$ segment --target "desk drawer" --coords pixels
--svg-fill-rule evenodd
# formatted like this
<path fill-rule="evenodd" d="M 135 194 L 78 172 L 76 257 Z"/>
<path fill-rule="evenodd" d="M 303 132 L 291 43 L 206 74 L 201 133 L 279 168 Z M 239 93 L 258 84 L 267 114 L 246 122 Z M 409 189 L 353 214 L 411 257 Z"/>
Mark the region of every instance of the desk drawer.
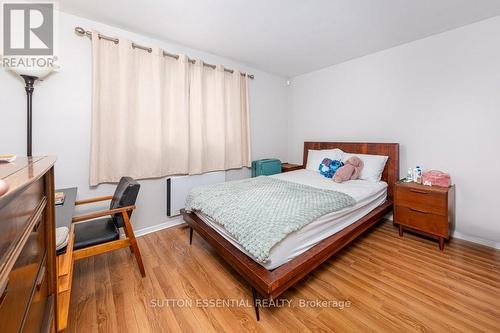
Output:
<path fill-rule="evenodd" d="M 441 237 L 448 238 L 449 234 L 449 225 L 447 217 L 426 212 L 419 211 L 415 209 L 402 206 L 395 206 L 394 215 L 394 221 L 399 224 L 421 231 Z"/>
<path fill-rule="evenodd" d="M 30 219 L 34 214 L 36 209 L 42 201 L 43 196 L 43 179 L 41 179 L 32 184 L 15 198 L 9 200 L 0 207 L 0 221 L 2 222 L 0 225 L 0 267 L 4 264 L 7 259 L 8 254 L 13 250 L 12 248 L 19 240 L 19 238 L 27 226 Z"/>
<path fill-rule="evenodd" d="M 410 188 L 404 187 L 396 187 L 396 199 L 397 205 L 415 209 L 416 210 L 439 215 L 446 216 L 448 211 L 447 199 L 447 195 L 442 193 L 438 193 L 426 191 L 421 191 L 417 189 Z"/>
<path fill-rule="evenodd" d="M 0 332 L 18 332 L 30 300 L 31 296 L 46 250 L 44 239 L 45 239 L 45 224 L 42 215 L 35 223 L 32 230 L 13 267 L 8 276 L 7 284 L 0 287 L 0 293 L 2 296 L 2 300 L 0 304 Z"/>

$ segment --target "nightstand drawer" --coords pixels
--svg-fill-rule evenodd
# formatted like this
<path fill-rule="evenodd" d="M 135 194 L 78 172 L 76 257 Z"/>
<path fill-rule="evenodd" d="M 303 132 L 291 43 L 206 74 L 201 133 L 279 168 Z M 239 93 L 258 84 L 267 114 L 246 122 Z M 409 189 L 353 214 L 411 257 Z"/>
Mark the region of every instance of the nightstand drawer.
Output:
<path fill-rule="evenodd" d="M 397 205 L 415 209 L 414 210 L 446 216 L 448 212 L 447 195 L 442 193 L 436 193 L 434 192 L 421 190 L 409 187 L 396 187 L 396 195 Z"/>
<path fill-rule="evenodd" d="M 420 210 L 414 206 L 416 208 L 412 208 L 401 206 L 395 206 L 394 215 L 395 223 L 438 236 L 448 238 L 449 234 L 449 229 L 448 218 L 445 216 L 433 214 L 424 210 Z"/>

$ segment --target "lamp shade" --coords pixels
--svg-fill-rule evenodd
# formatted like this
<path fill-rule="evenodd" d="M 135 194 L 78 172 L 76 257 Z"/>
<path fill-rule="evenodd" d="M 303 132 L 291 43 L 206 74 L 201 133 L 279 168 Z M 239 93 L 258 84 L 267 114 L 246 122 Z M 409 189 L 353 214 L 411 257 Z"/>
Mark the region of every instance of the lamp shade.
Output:
<path fill-rule="evenodd" d="M 54 71 L 56 71 L 61 67 L 55 64 L 53 64 L 49 66 L 24 66 L 8 67 L 11 71 L 19 75 L 31 76 L 36 78 L 42 80 L 47 76 Z"/>

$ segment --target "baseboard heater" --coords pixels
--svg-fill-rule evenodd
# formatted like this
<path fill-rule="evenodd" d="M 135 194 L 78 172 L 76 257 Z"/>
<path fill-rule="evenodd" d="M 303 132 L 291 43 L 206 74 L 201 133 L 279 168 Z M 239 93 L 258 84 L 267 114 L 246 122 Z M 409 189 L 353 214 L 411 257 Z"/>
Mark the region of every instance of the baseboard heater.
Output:
<path fill-rule="evenodd" d="M 185 207 L 185 201 L 188 193 L 193 187 L 223 182 L 225 181 L 225 171 L 218 171 L 216 172 L 212 172 L 200 175 L 182 176 L 178 176 L 167 178 L 166 183 L 167 190 L 166 191 L 166 196 L 167 216 L 172 217 L 180 214 L 180 210 Z"/>

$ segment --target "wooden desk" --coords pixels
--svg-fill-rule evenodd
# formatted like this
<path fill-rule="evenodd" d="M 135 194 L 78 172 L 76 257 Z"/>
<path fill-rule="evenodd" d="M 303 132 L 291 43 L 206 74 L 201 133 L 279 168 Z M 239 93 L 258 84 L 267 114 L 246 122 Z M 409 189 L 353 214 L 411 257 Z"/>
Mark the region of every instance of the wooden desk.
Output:
<path fill-rule="evenodd" d="M 57 251 L 57 296 L 58 300 L 57 305 L 58 323 L 57 331 L 61 331 L 67 328 L 72 283 L 73 267 L 74 262 L 73 257 L 74 229 L 72 222 L 72 219 L 75 208 L 75 204 L 77 193 L 77 188 L 69 188 L 65 189 L 59 189 L 55 192 L 65 192 L 65 200 L 63 205 L 56 206 L 55 212 L 56 214 L 56 227 L 68 227 L 69 231 L 69 239 L 66 247 Z"/>
<path fill-rule="evenodd" d="M 65 195 L 65 200 L 63 204 L 55 206 L 55 212 L 56 228 L 61 227 L 66 227 L 70 229 L 72 222 L 72 218 L 74 214 L 75 208 L 75 203 L 77 195 L 77 187 L 72 187 L 74 188 L 57 189 L 56 192 L 63 192 Z M 65 254 L 68 247 L 67 246 L 57 251 L 57 255 Z"/>

